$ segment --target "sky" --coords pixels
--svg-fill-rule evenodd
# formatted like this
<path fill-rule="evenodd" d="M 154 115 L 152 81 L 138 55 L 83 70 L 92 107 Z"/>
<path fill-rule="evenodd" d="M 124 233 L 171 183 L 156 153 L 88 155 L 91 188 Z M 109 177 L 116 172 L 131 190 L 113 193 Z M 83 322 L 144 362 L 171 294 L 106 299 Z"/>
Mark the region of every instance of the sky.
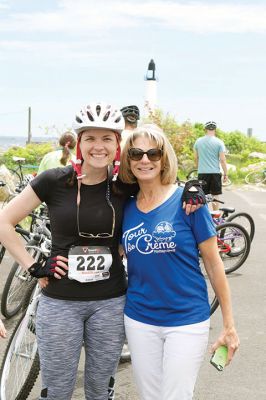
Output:
<path fill-rule="evenodd" d="M 76 112 L 83 106 L 93 101 L 107 101 L 120 107 L 132 104 L 138 105 L 142 113 L 145 100 L 145 76 L 150 59 L 154 59 L 156 65 L 157 87 L 157 106 L 165 113 L 170 113 L 180 124 L 188 119 L 191 123 L 215 120 L 221 129 L 228 132 L 238 130 L 246 134 L 248 128 L 252 128 L 253 136 L 266 141 L 266 0 L 218 1 L 214 0 L 192 1 L 157 0 L 47 0 L 43 1 L 29 0 L 0 0 L 0 136 L 26 136 L 28 131 L 28 107 L 31 107 L 31 129 L 33 136 L 40 136 L 45 132 L 50 135 L 71 128 Z"/>

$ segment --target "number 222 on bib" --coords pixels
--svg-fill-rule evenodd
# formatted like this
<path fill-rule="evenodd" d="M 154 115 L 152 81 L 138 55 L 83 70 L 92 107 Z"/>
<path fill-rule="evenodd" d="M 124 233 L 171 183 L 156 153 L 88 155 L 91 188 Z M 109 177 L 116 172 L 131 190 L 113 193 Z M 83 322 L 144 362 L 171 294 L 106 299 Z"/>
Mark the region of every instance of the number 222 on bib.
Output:
<path fill-rule="evenodd" d="M 73 279 L 78 281 L 82 283 L 93 282 L 107 279 L 111 276 L 109 271 L 112 264 L 112 255 L 109 247 L 103 246 L 75 246 L 70 249 L 68 256 L 68 267 L 69 265 L 68 275 L 69 279 Z"/>

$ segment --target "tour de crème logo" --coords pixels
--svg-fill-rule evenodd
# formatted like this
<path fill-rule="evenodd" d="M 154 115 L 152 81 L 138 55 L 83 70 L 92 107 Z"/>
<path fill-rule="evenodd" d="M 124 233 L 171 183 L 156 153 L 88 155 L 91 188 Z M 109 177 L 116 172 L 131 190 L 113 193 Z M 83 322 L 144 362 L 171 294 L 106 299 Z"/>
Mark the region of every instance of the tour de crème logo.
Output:
<path fill-rule="evenodd" d="M 142 254 L 161 253 L 170 252 L 174 252 L 176 248 L 176 245 L 173 239 L 176 235 L 176 233 L 173 229 L 172 224 L 166 221 L 162 221 L 156 225 L 152 233 L 149 233 L 147 229 L 144 225 L 144 222 L 124 232 L 123 236 L 126 252 L 129 253 L 134 250 L 136 250 Z"/>

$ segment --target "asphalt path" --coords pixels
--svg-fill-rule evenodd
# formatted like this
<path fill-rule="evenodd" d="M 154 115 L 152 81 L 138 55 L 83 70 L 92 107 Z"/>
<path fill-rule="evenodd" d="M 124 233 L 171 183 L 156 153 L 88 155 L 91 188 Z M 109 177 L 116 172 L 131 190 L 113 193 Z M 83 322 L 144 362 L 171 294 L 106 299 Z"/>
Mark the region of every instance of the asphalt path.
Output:
<path fill-rule="evenodd" d="M 222 372 L 218 372 L 209 364 L 210 354 L 207 353 L 200 371 L 195 390 L 193 400 L 222 400 L 226 399 L 235 400 L 243 399 L 248 400 L 266 400 L 266 384 L 265 380 L 266 374 L 265 350 L 266 338 L 266 258 L 265 254 L 266 248 L 266 189 L 244 186 L 240 188 L 231 187 L 226 188 L 222 197 L 226 206 L 235 207 L 237 211 L 245 211 L 251 214 L 255 220 L 256 230 L 249 258 L 239 270 L 228 276 L 231 289 L 234 309 L 235 322 L 241 341 L 241 345 L 231 365 Z M 116 400 L 139 400 L 132 377 L 131 363 L 119 364 L 116 380 Z M 83 372 L 84 357 L 81 355 L 75 392 L 72 398 L 76 400 L 84 400 L 83 387 Z M 212 317 L 209 343 L 211 344 L 217 337 L 222 327 L 220 310 L 218 309 Z M 0 294 L 3 287 L 9 268 L 10 261 L 7 256 L 0 270 Z M 29 398 L 30 400 L 37 400 L 40 392 L 41 383 L 39 378 Z M 7 340 L 0 339 L 0 354 L 3 355 Z M 10 333 L 14 324 L 14 320 L 4 321 Z"/>

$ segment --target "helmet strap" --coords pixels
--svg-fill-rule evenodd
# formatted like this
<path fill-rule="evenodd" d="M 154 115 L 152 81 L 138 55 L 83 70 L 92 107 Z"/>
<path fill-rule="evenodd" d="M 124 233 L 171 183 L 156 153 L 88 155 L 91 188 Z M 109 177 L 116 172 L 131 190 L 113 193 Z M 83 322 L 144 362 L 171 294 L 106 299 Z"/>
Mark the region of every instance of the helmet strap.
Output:
<path fill-rule="evenodd" d="M 115 158 L 113 163 L 114 167 L 112 173 L 113 171 L 113 179 L 111 180 L 116 181 L 117 179 L 117 177 L 119 173 L 120 162 L 121 150 L 119 138 L 117 132 L 116 134 L 116 138 L 118 146 L 117 149 Z"/>

